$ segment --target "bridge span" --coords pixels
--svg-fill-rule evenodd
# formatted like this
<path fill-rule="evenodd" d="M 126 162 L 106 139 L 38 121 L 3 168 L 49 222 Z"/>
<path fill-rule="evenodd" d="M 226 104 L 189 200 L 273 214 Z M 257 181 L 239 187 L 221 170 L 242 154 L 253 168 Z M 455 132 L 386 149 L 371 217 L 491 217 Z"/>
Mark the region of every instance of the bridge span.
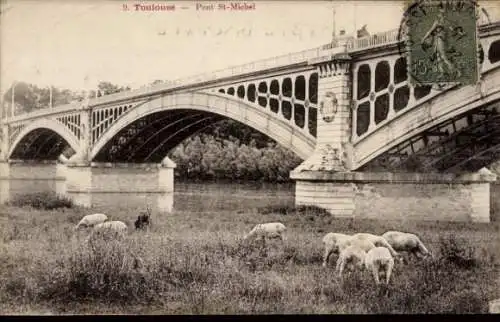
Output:
<path fill-rule="evenodd" d="M 467 213 L 460 219 L 489 221 L 489 184 L 497 177 L 480 169 L 498 160 L 500 109 L 500 22 L 479 25 L 480 82 L 475 86 L 414 86 L 408 81 L 406 56 L 401 53 L 397 29 L 361 38 L 346 37 L 324 46 L 175 81 L 47 109 L 16 115 L 13 106 L 2 120 L 0 147 L 0 167 L 2 190 L 7 192 L 12 178 L 54 178 L 56 190 L 84 205 L 93 205 L 97 194 L 112 193 L 124 196 L 130 194 L 157 195 L 159 209 L 171 210 L 173 186 L 174 163 L 166 157 L 167 153 L 186 138 L 225 118 L 230 118 L 252 127 L 293 151 L 305 161 L 290 174 L 296 182 L 296 203 L 320 206 L 337 216 L 353 216 L 356 212 L 356 199 L 365 184 L 388 184 L 446 186 L 456 183 L 467 198 Z M 61 156 L 69 147 L 74 151 L 72 155 Z M 138 179 L 149 184 L 133 185 Z"/>

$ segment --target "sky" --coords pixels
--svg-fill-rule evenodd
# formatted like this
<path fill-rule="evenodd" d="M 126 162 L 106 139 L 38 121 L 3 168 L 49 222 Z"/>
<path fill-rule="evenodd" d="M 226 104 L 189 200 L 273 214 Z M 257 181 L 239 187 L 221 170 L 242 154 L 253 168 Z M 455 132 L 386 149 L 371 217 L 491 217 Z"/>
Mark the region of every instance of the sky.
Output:
<path fill-rule="evenodd" d="M 152 82 L 157 79 L 170 80 L 312 48 L 328 43 L 331 39 L 334 26 L 333 11 L 335 7 L 335 30 L 345 29 L 348 34 L 366 24 L 369 32 L 374 33 L 398 28 L 404 10 L 401 1 L 245 1 L 249 4 L 255 4 L 255 9 L 243 11 L 217 10 L 220 3 L 228 5 L 229 1 L 171 1 L 41 0 L 1 0 L 0 28 L 0 89 L 2 93 L 9 88 L 14 81 L 25 81 L 42 87 L 51 85 L 74 90 L 92 89 L 101 81 L 109 81 L 115 84 L 135 88 Z M 175 5 L 175 11 L 159 11 L 135 10 L 138 4 Z M 478 2 L 489 11 L 492 20 L 500 20 L 500 10 L 497 2 Z M 216 10 L 197 10 L 197 4 L 214 6 Z"/>

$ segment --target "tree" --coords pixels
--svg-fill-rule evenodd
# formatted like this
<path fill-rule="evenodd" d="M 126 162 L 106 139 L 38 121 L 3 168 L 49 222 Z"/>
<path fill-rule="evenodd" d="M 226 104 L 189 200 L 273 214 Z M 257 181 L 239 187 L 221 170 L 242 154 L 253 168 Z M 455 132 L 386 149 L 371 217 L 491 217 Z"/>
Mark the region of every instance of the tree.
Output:
<path fill-rule="evenodd" d="M 25 82 L 18 82 L 14 84 L 14 94 L 15 112 L 16 114 L 25 112 L 29 112 L 38 109 L 46 108 L 50 107 L 50 87 L 41 87 Z M 77 94 L 68 89 L 60 89 L 52 86 L 52 106 L 56 106 L 70 103 L 72 101 L 77 97 Z M 12 100 L 12 86 L 4 94 L 3 100 L 10 103 Z"/>
<path fill-rule="evenodd" d="M 111 83 L 112 82 L 105 81 L 101 81 L 98 85 L 98 90 L 99 88 L 100 95 L 98 93 L 98 96 L 106 95 L 130 90 L 130 87 L 126 86 L 126 87 L 116 85 Z M 94 94 L 95 96 L 95 91 Z"/>
<path fill-rule="evenodd" d="M 27 112 L 34 110 L 38 107 L 37 100 L 40 97 L 35 92 L 32 85 L 25 82 L 18 82 L 14 84 L 14 88 L 11 86 L 5 93 L 3 97 L 4 101 L 11 102 L 12 98 L 12 91 L 14 91 L 14 103 L 15 107 L 14 109 L 15 113 L 21 110 Z"/>
<path fill-rule="evenodd" d="M 213 125 L 205 129 L 202 133 L 211 134 L 217 139 L 228 138 L 238 138 L 242 144 L 248 145 L 253 144 L 258 148 L 262 148 L 266 147 L 269 143 L 273 143 L 274 141 L 265 135 L 250 127 L 239 122 L 229 119 L 227 119 L 213 124 Z"/>
<path fill-rule="evenodd" d="M 162 80 L 158 80 L 158 79 L 154 81 L 149 85 L 153 85 L 152 86 L 164 83 L 164 81 Z"/>

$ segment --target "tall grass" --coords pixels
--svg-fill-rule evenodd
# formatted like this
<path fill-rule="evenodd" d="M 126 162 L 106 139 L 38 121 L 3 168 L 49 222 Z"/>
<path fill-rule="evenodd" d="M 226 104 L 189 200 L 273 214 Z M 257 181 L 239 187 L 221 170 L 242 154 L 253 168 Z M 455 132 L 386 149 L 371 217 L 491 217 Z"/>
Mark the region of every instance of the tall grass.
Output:
<path fill-rule="evenodd" d="M 153 225 L 149 232 L 130 231 L 123 241 L 98 242 L 93 249 L 85 242 L 88 232 L 74 232 L 73 228 L 83 215 L 93 212 L 103 212 L 127 223 L 131 230 L 139 209 L 129 209 L 118 212 L 113 208 L 91 209 L 73 208 L 63 211 L 10 206 L 0 209 L 0 312 L 5 313 L 94 313 L 164 314 L 251 313 L 486 313 L 488 301 L 499 297 L 498 223 L 484 224 L 423 221 L 380 221 L 372 219 L 334 219 L 315 207 L 293 207 L 293 199 L 281 195 L 260 197 L 240 192 L 227 204 L 227 194 L 220 194 L 219 198 L 206 194 L 197 195 L 186 192 L 175 200 L 184 206 L 172 214 L 153 214 Z M 327 268 L 321 267 L 323 250 L 321 240 L 326 232 L 334 231 L 343 233 L 366 232 L 381 234 L 388 230 L 410 231 L 418 234 L 435 256 L 431 259 L 396 265 L 390 286 L 377 288 L 367 271 L 347 271 L 342 281 L 333 274 L 334 257 Z M 264 249 L 257 243 L 242 242 L 241 238 L 254 224 L 268 221 L 282 221 L 288 228 L 286 242 L 272 241 Z"/>
<path fill-rule="evenodd" d="M 0 313 L 18 313 L 33 310 L 60 313 L 153 313 L 157 314 L 258 313 L 486 313 L 488 300 L 500 297 L 497 276 L 499 267 L 498 250 L 498 224 L 361 220 L 332 218 L 313 208 L 301 207 L 294 208 L 290 203 L 278 200 L 255 201 L 252 208 L 248 199 L 244 206 L 251 210 L 217 209 L 220 201 L 213 197 L 202 209 L 177 211 L 171 214 L 154 214 L 154 224 L 149 232 L 131 230 L 138 212 L 135 208 L 119 213 L 106 209 L 39 210 L 31 208 L 3 207 L 0 213 Z M 390 286 L 377 288 L 367 271 L 348 271 L 341 281 L 333 273 L 334 257 L 326 269 L 321 266 L 323 252 L 321 238 L 328 231 L 351 233 L 365 231 L 380 234 L 389 229 L 416 232 L 435 255 L 432 259 L 396 265 Z M 123 241 L 98 242 L 93 249 L 86 243 L 87 231 L 76 233 L 72 229 L 82 215 L 96 211 L 108 213 L 128 224 L 131 231 Z M 242 242 L 241 236 L 257 222 L 282 221 L 288 226 L 286 242 L 270 241 L 264 249 L 257 243 Z"/>
<path fill-rule="evenodd" d="M 488 289 L 480 277 L 491 263 L 482 262 L 472 269 L 455 262 L 447 262 L 447 254 L 441 254 L 435 259 L 396 269 L 392 283 L 385 292 L 375 286 L 367 272 L 350 272 L 343 281 L 337 280 L 330 269 L 322 269 L 317 252 L 301 247 L 296 239 L 284 246 L 271 245 L 271 249 L 262 251 L 252 246 L 243 246 L 234 240 L 205 241 L 201 240 L 170 242 L 157 238 L 136 235 L 121 243 L 115 242 L 102 244 L 93 252 L 82 243 L 75 243 L 60 255 L 49 260 L 38 257 L 31 261 L 32 267 L 26 271 L 19 272 L 9 269 L 11 275 L 2 274 L 2 301 L 15 300 L 25 303 L 44 301 L 56 307 L 81 302 L 120 304 L 163 305 L 170 302 L 179 302 L 184 305 L 179 313 L 312 313 L 316 312 L 341 313 L 481 313 L 487 311 Z M 140 268 L 134 265 L 133 256 L 140 256 L 143 264 Z M 9 258 L 16 262 L 21 258 Z"/>

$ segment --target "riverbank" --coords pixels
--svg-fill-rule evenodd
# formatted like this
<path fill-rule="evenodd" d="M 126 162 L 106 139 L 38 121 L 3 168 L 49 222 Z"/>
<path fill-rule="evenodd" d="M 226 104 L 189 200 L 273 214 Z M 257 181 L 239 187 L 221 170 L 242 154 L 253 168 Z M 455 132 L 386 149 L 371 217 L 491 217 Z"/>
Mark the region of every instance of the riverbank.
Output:
<path fill-rule="evenodd" d="M 113 220 L 123 220 L 131 228 L 140 209 L 117 210 L 109 209 L 74 209 L 44 211 L 28 208 L 0 207 L 1 250 L 0 255 L 0 310 L 3 314 L 190 314 L 323 313 L 486 313 L 489 300 L 500 297 L 497 274 L 499 266 L 498 249 L 498 223 L 485 224 L 334 219 L 319 212 L 269 211 L 275 205 L 292 209 L 293 201 L 262 193 L 259 198 L 232 199 L 226 194 L 214 193 L 210 196 L 196 197 L 191 207 L 187 201 L 194 197 L 180 194 L 178 200 L 191 209 L 178 210 L 168 215 L 153 214 L 153 227 L 149 233 L 132 231 L 122 243 L 107 243 L 93 253 L 83 241 L 86 233 L 75 235 L 72 228 L 83 215 L 97 211 L 105 211 Z M 346 275 L 343 281 L 338 280 L 333 273 L 336 258 L 331 259 L 329 268 L 321 267 L 323 251 L 321 239 L 329 231 L 349 233 L 360 232 L 382 233 L 388 230 L 398 230 L 416 232 L 436 257 L 410 266 L 396 265 L 391 283 L 386 293 L 375 287 L 370 275 L 365 272 L 353 272 Z M 271 242 L 266 250 L 241 243 L 241 236 L 258 222 L 281 221 L 289 227 L 285 243 Z M 142 266 L 134 268 L 134 255 L 142 259 Z M 242 202 L 247 210 L 241 210 Z"/>

